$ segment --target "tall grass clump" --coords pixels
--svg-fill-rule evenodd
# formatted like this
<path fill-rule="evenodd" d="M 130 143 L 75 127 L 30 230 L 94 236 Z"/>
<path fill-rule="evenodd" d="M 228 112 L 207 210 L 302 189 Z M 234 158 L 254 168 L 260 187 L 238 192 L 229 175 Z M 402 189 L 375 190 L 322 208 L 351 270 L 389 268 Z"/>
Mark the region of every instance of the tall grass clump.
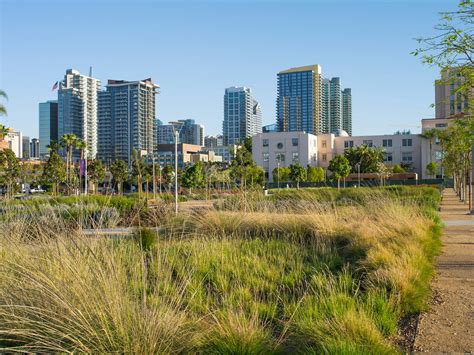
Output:
<path fill-rule="evenodd" d="M 235 195 L 216 203 L 215 209 L 173 217 L 164 210 L 159 229 L 151 229 L 142 224 L 128 239 L 84 237 L 79 229 L 66 230 L 63 216 L 53 207 L 47 211 L 49 223 L 43 226 L 27 215 L 21 219 L 14 219 L 14 211 L 0 219 L 6 233 L 0 239 L 0 351 L 44 352 L 231 353 L 247 354 L 288 353 L 340 353 L 363 354 L 395 353 L 401 350 L 389 340 L 396 334 L 399 318 L 424 310 L 433 271 L 433 259 L 439 249 L 440 226 L 436 214 L 439 192 L 428 188 L 422 190 L 389 188 L 366 190 L 305 189 L 278 192 L 269 197 L 256 192 L 241 196 Z"/>

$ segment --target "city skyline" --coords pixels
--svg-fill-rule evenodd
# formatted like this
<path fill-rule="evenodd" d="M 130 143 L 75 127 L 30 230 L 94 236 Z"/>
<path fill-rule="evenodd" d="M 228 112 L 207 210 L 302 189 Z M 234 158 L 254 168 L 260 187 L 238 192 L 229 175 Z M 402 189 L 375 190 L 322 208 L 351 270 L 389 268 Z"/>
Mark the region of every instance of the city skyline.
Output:
<path fill-rule="evenodd" d="M 353 88 L 353 134 L 380 134 L 408 128 L 417 133 L 420 117 L 434 117 L 434 110 L 429 106 L 434 102 L 433 85 L 437 75 L 437 69 L 424 67 L 409 53 L 417 46 L 414 37 L 431 34 L 425 28 L 431 28 L 441 10 L 446 10 L 446 4 L 440 1 L 416 1 L 409 4 L 405 1 L 380 2 L 364 1 L 363 10 L 347 1 L 334 5 L 326 1 L 300 2 L 308 11 L 299 12 L 288 3 L 280 2 L 277 7 L 266 1 L 256 1 L 252 15 L 240 16 L 243 11 L 236 3 L 210 2 L 214 5 L 211 11 L 202 1 L 196 4 L 139 1 L 137 7 L 122 2 L 112 8 L 105 3 L 81 2 L 80 11 L 88 11 L 89 20 L 105 21 L 112 27 L 105 33 L 95 33 L 87 28 L 83 34 L 73 29 L 67 34 L 58 33 L 57 29 L 68 21 L 57 15 L 74 8 L 77 2 L 57 7 L 57 1 L 47 1 L 40 4 L 29 1 L 19 3 L 7 0 L 1 3 L 1 64 L 0 85 L 10 96 L 7 106 L 10 114 L 1 121 L 31 137 L 38 136 L 37 104 L 56 98 L 56 93 L 50 91 L 52 84 L 60 78 L 65 68 L 76 68 L 85 74 L 91 64 L 95 70 L 93 76 L 104 82 L 110 78 L 132 80 L 138 77 L 150 77 L 163 88 L 157 103 L 157 118 L 164 121 L 177 117 L 191 117 L 205 125 L 208 134 L 220 134 L 223 117 L 221 92 L 227 86 L 249 86 L 261 104 L 263 125 L 275 122 L 276 73 L 284 68 L 317 63 L 323 66 L 325 77 L 342 77 L 345 87 Z M 118 48 L 118 43 L 125 39 L 112 33 L 121 18 L 145 16 L 132 32 L 149 29 L 143 40 L 131 44 L 131 53 Z M 229 37 L 231 42 L 258 30 L 249 46 L 256 55 L 251 60 L 236 52 L 222 53 L 230 45 L 222 38 Z M 307 28 L 312 15 L 319 14 L 322 28 L 327 20 L 323 14 L 337 11 L 341 25 L 330 33 L 320 34 L 317 27 Z M 225 13 L 234 11 L 230 19 L 242 21 L 238 31 L 225 31 Z M 84 52 L 72 42 L 62 43 L 67 36 L 76 41 L 89 36 L 91 46 Z M 149 38 L 154 40 L 146 59 L 136 59 L 133 50 L 142 50 Z M 291 25 L 285 31 L 277 26 L 278 18 L 284 15 Z M 182 18 L 174 24 L 169 19 L 179 10 L 183 12 Z M 148 12 L 160 19 L 160 25 L 148 20 Z M 315 45 L 307 46 L 307 40 L 313 36 Z M 84 23 L 85 18 L 73 17 L 79 24 Z M 29 84 L 28 96 L 24 88 L 25 79 Z M 375 26 L 380 29 L 376 34 L 369 30 Z M 269 47 L 264 51 L 260 50 L 262 42 Z M 64 51 L 56 51 L 62 45 L 66 46 Z M 330 44 L 340 41 L 344 46 Z M 350 22 L 351 17 L 361 21 Z M 262 24 L 268 25 L 260 32 Z M 293 40 L 296 33 L 300 40 Z M 30 11 L 24 13 L 25 5 Z"/>

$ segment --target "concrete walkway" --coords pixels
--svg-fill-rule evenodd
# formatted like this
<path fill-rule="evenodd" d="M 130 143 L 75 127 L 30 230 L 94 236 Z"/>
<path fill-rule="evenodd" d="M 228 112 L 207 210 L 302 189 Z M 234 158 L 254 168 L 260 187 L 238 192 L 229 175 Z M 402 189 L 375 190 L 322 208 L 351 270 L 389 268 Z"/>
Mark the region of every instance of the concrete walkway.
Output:
<path fill-rule="evenodd" d="M 442 253 L 437 259 L 437 273 L 433 283 L 433 298 L 430 305 L 430 310 L 421 316 L 414 348 L 418 351 L 444 353 L 451 353 L 456 352 L 463 353 L 474 352 L 474 216 L 468 214 L 468 206 L 460 202 L 452 189 L 446 189 L 443 194 L 443 199 L 441 207 L 441 216 L 446 226 L 442 237 L 443 245 Z"/>

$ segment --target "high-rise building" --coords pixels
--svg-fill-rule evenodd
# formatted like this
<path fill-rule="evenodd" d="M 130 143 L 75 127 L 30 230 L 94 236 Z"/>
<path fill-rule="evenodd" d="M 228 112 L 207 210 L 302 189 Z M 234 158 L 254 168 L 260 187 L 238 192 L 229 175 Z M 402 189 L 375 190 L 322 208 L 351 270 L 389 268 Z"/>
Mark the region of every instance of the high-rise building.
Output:
<path fill-rule="evenodd" d="M 254 135 L 262 132 L 262 121 L 260 104 L 253 97 L 250 88 L 244 87 L 231 87 L 226 89 L 225 88 L 224 103 L 223 139 L 223 144 L 226 145 L 237 144 L 245 139 Z"/>
<path fill-rule="evenodd" d="M 159 85 L 154 84 L 150 78 L 137 81 L 109 80 L 105 91 L 99 92 L 98 136 L 99 134 L 98 157 L 102 160 L 123 160 L 131 164 L 132 153 L 135 149 L 141 156 L 153 154 L 156 150 L 156 95 L 159 91 Z"/>
<path fill-rule="evenodd" d="M 39 142 L 40 144 L 39 149 L 39 153 L 40 157 L 46 156 L 49 152 L 48 147 L 52 141 L 59 142 L 58 131 L 58 101 L 54 100 L 52 101 L 47 101 L 39 104 Z"/>
<path fill-rule="evenodd" d="M 344 129 L 350 136 L 352 132 L 352 112 L 351 89 L 347 88 L 341 91 L 341 83 L 340 78 L 336 77 L 330 79 L 323 79 L 323 106 L 322 133 L 334 133 Z"/>
<path fill-rule="evenodd" d="M 204 142 L 204 146 L 208 148 L 213 148 L 219 146 L 223 146 L 223 137 L 222 135 L 218 135 L 214 136 L 210 135 L 212 136 L 206 136 Z"/>
<path fill-rule="evenodd" d="M 351 89 L 349 88 L 345 88 L 342 92 L 342 129 L 348 133 L 350 135 L 352 135 L 352 102 Z"/>
<path fill-rule="evenodd" d="M 323 103 L 322 87 L 323 83 L 321 72 L 321 68 L 318 64 L 309 66 L 297 67 L 282 71 L 278 73 L 278 86 L 276 107 L 277 115 L 277 123 L 279 131 L 303 131 L 313 134 L 318 134 L 322 133 Z"/>
<path fill-rule="evenodd" d="M 22 136 L 22 158 L 25 159 L 29 159 L 30 157 L 30 140 L 29 136 Z"/>
<path fill-rule="evenodd" d="M 469 105 L 468 103 L 470 95 L 474 95 L 474 89 L 468 94 L 463 93 L 458 90 L 464 80 L 461 71 L 455 68 L 452 68 L 442 72 L 441 79 L 435 82 L 435 118 L 445 118 L 466 112 Z"/>
<path fill-rule="evenodd" d="M 22 158 L 23 156 L 23 137 L 22 133 L 18 131 L 14 131 L 13 129 L 9 129 L 7 134 L 6 135 L 3 139 L 6 143 L 6 147 L 5 148 L 12 150 L 17 158 Z"/>
<path fill-rule="evenodd" d="M 40 140 L 36 138 L 32 138 L 29 144 L 30 157 L 32 159 L 38 159 L 40 156 Z"/>
<path fill-rule="evenodd" d="M 322 133 L 328 133 L 335 132 L 342 129 L 342 95 L 340 82 L 340 78 L 336 77 L 330 79 L 324 79 L 323 88 L 323 125 Z"/>
<path fill-rule="evenodd" d="M 100 80 L 89 76 L 81 75 L 78 70 L 68 69 L 63 80 L 60 84 L 58 94 L 58 133 L 59 139 L 65 134 L 74 134 L 80 139 L 87 143 L 87 156 L 90 158 L 95 158 L 97 151 L 97 105 L 98 93 L 100 89 Z"/>
<path fill-rule="evenodd" d="M 204 133 L 204 125 L 196 124 L 194 120 L 190 119 L 185 120 L 179 120 L 170 122 L 166 125 L 161 125 L 157 126 L 157 144 L 174 144 L 175 136 L 175 131 L 179 131 L 178 143 L 190 144 L 195 145 L 204 146 L 205 142 Z"/>

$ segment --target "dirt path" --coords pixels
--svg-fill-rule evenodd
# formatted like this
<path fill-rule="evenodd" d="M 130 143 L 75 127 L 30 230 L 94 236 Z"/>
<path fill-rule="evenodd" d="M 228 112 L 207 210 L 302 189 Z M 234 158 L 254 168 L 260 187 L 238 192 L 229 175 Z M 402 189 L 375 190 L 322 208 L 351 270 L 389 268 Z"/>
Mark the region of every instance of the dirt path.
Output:
<path fill-rule="evenodd" d="M 443 201 L 441 207 L 441 216 L 446 226 L 442 239 L 443 243 L 442 253 L 437 259 L 437 274 L 433 283 L 434 292 L 429 311 L 421 316 L 418 328 L 418 332 L 415 342 L 415 350 L 427 352 L 474 352 L 474 216 L 468 215 L 468 207 L 460 202 L 452 189 L 447 189 L 443 194 Z"/>

